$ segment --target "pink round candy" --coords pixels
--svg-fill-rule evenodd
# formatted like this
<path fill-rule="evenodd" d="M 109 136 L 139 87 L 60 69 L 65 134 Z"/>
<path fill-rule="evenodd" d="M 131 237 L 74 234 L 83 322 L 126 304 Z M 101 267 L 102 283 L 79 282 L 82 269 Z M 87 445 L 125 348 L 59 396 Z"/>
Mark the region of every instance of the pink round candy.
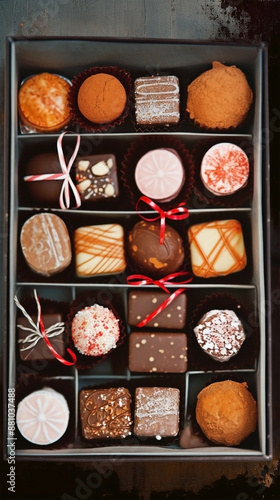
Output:
<path fill-rule="evenodd" d="M 243 150 L 237 145 L 230 143 L 220 143 L 211 147 L 204 156 L 201 165 L 201 179 L 206 188 L 211 192 L 217 196 L 223 196 L 230 195 L 241 189 L 247 184 L 249 173 L 249 161 L 247 156 Z"/>
<path fill-rule="evenodd" d="M 33 392 L 24 398 L 19 404 L 17 409 L 16 420 L 18 428 L 23 437 L 33 444 L 40 445 L 48 445 L 53 443 L 60 439 L 64 434 L 67 428 L 69 419 L 69 410 L 67 402 L 63 395 L 49 387 Z"/>
<path fill-rule="evenodd" d="M 135 178 L 136 184 L 141 193 L 153 200 L 164 202 L 170 201 L 178 195 L 183 185 L 185 178 L 184 169 L 181 161 L 175 150 L 160 148 L 148 152 L 143 156 L 141 157 L 136 166 L 135 173 Z"/>

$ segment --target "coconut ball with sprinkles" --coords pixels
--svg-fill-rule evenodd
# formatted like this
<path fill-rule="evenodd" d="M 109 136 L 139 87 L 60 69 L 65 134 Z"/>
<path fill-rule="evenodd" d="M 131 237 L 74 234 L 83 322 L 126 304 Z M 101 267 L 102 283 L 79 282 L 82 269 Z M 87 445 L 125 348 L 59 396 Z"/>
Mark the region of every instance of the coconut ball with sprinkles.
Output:
<path fill-rule="evenodd" d="M 71 327 L 71 332 L 72 340 L 76 349 L 82 354 L 88 356 L 101 356 L 107 353 L 116 347 L 120 336 L 120 329 L 119 320 L 115 315 L 111 309 L 97 304 L 85 307 L 76 313 L 73 319 Z"/>

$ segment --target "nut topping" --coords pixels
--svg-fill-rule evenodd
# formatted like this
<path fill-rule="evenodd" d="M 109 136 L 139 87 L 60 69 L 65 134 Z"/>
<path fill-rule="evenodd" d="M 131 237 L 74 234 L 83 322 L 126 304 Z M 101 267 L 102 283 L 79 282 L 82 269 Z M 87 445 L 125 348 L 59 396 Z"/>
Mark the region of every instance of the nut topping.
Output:
<path fill-rule="evenodd" d="M 92 166 L 91 170 L 94 176 L 103 176 L 107 175 L 110 169 L 109 168 L 105 161 L 101 161 Z"/>

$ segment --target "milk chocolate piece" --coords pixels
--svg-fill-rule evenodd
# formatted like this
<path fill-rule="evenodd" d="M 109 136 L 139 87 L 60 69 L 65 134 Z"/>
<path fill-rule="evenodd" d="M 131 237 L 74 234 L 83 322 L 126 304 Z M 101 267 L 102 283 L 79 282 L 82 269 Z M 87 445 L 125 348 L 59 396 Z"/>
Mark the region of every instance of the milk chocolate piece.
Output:
<path fill-rule="evenodd" d="M 177 77 L 169 75 L 167 76 L 162 76 L 140 77 L 135 80 L 135 106 L 136 120 L 138 124 L 151 125 L 156 124 L 165 125 L 178 123 L 180 116 L 179 102 L 180 98 L 179 93 L 179 81 Z"/>
<path fill-rule="evenodd" d="M 26 221 L 22 228 L 20 236 L 20 242 L 23 253 L 27 263 L 32 270 L 44 276 L 50 276 L 60 272 L 67 268 L 71 261 L 72 256 L 70 239 L 67 228 L 63 220 L 54 214 L 50 213 L 41 213 L 33 216 Z"/>
<path fill-rule="evenodd" d="M 161 387 L 137 387 L 135 394 L 134 434 L 138 436 L 149 437 L 155 437 L 159 439 L 166 436 L 177 436 L 179 429 L 179 403 L 180 393 L 177 388 Z"/>
<path fill-rule="evenodd" d="M 87 277 L 98 275 L 119 273 L 125 270 L 126 264 L 124 250 L 124 232 L 122 226 L 113 223 L 107 224 L 79 227 L 74 234 L 74 239 L 76 259 L 76 271 L 78 276 Z"/>
<path fill-rule="evenodd" d="M 17 331 L 19 351 L 21 360 L 25 361 L 40 360 L 46 359 L 51 360 L 55 359 L 54 355 L 47 345 L 45 341 L 42 337 L 30 330 L 32 327 L 27 318 L 22 316 L 17 319 Z M 52 329 L 51 336 L 48 333 L 48 329 L 57 324 L 62 322 L 62 315 L 58 313 L 56 314 L 43 314 L 42 319 L 47 335 L 52 346 L 59 355 L 63 357 L 65 353 L 65 340 L 63 331 L 57 334 Z M 37 316 L 31 316 L 32 321 L 36 324 L 37 320 Z"/>
<path fill-rule="evenodd" d="M 241 224 L 236 220 L 220 220 L 203 223 L 191 226 L 188 231 L 192 270 L 194 275 L 204 278 L 209 278 L 223 276 L 243 270 L 247 264 L 247 260 Z"/>
<path fill-rule="evenodd" d="M 128 323 L 133 326 L 136 326 L 158 308 L 170 297 L 166 292 L 156 291 L 136 290 L 129 293 L 128 308 Z M 185 293 L 182 293 L 174 299 L 144 326 L 156 328 L 181 329 L 185 327 L 186 323 L 186 317 L 187 297 Z"/>
<path fill-rule="evenodd" d="M 62 186 L 63 180 L 34 180 L 24 182 L 24 188 L 26 188 L 34 200 L 38 202 L 39 206 L 44 207 L 55 206 L 59 206 L 59 199 Z M 25 176 L 35 176 L 45 174 L 55 174 L 59 173 L 62 174 L 62 170 L 57 153 L 42 153 L 30 158 L 27 163 L 25 169 Z"/>
<path fill-rule="evenodd" d="M 82 201 L 97 201 L 106 198 L 114 198 L 118 196 L 119 192 L 117 173 L 116 159 L 113 154 L 106 154 L 102 155 L 96 155 L 80 157 L 75 161 L 76 184 Z"/>
<path fill-rule="evenodd" d="M 129 392 L 126 388 L 120 387 L 119 388 L 99 389 L 85 389 L 80 392 L 80 408 L 81 428 L 83 437 L 87 440 L 105 438 L 123 438 L 131 434 L 131 396 Z"/>
<path fill-rule="evenodd" d="M 187 338 L 184 333 L 138 332 L 132 332 L 129 336 L 129 370 L 137 372 L 166 373 L 184 373 L 187 369 Z"/>
<path fill-rule="evenodd" d="M 181 236 L 170 226 L 166 223 L 164 237 L 164 243 L 160 244 L 160 224 L 142 220 L 135 224 L 129 233 L 128 238 L 128 253 L 133 265 L 140 272 L 155 278 L 160 278 L 179 270 L 184 261 L 185 255 L 183 243 Z"/>

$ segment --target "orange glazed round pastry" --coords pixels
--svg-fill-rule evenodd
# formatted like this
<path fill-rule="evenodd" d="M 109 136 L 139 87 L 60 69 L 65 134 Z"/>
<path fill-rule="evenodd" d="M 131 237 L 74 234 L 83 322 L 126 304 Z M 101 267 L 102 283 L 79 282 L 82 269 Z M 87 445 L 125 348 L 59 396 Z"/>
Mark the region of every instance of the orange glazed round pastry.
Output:
<path fill-rule="evenodd" d="M 117 119 L 124 111 L 126 103 L 126 92 L 124 87 L 118 79 L 112 75 L 104 73 L 98 73 L 87 78 L 82 84 L 78 92 L 78 108 L 85 118 L 94 123 L 108 123 Z"/>
<path fill-rule="evenodd" d="M 202 431 L 209 440 L 217 444 L 232 446 L 236 446 L 246 439 L 251 433 L 255 431 L 257 423 L 257 405 L 252 395 L 248 390 L 246 382 L 241 383 L 230 380 L 213 383 L 204 388 L 198 395 L 196 409 L 196 419 Z"/>
<path fill-rule="evenodd" d="M 253 93 L 243 72 L 235 66 L 227 66 L 219 62 L 214 61 L 210 70 L 206 71 L 196 78 L 188 87 L 188 92 L 186 109 L 190 117 L 198 126 L 210 129 L 224 129 L 235 128 L 243 122 L 249 110 L 253 100 Z"/>
<path fill-rule="evenodd" d="M 23 82 L 19 90 L 18 101 L 18 107 L 22 132 L 54 132 L 59 131 L 65 128 L 71 120 L 70 109 L 68 105 L 68 94 L 71 83 L 66 79 L 58 75 L 45 72 L 40 74 L 35 75 L 28 78 Z"/>

